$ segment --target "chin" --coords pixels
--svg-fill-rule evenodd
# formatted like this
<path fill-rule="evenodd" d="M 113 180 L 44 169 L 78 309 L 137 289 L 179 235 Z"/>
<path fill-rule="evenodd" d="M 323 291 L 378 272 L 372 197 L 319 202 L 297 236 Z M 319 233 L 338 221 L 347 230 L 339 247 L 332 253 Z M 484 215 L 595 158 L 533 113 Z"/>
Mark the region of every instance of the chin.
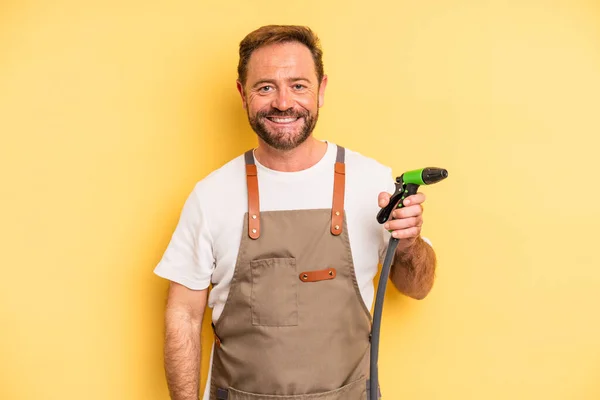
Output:
<path fill-rule="evenodd" d="M 284 133 L 280 133 L 274 134 L 270 132 L 262 132 L 257 132 L 258 136 L 267 144 L 271 147 L 280 150 L 291 150 L 299 146 L 303 143 L 310 137 L 310 132 L 307 135 L 302 132 Z"/>

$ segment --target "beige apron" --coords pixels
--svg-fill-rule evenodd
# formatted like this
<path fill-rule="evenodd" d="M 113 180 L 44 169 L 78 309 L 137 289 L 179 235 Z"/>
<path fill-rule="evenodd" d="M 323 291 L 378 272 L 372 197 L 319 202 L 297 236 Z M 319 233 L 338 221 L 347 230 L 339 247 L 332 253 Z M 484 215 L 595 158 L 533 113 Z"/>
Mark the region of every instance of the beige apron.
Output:
<path fill-rule="evenodd" d="M 215 342 L 210 387 L 210 400 L 256 400 L 277 399 L 366 400 L 368 387 L 371 316 L 361 297 L 355 275 L 344 210 L 345 177 L 344 148 L 339 147 L 335 166 L 332 208 L 322 209 L 260 212 L 257 173 L 252 150 L 245 153 L 248 194 L 248 211 L 244 218 L 244 228 L 237 261 L 228 297 L 221 315 L 214 326 Z"/>

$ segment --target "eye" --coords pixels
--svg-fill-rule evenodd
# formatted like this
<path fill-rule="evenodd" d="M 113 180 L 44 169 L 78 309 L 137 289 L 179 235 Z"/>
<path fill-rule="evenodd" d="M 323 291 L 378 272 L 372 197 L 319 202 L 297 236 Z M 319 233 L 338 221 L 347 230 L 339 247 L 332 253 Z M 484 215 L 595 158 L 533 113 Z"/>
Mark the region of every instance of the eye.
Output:
<path fill-rule="evenodd" d="M 259 91 L 263 93 L 266 93 L 272 89 L 272 86 L 266 85 L 268 86 L 264 86 L 260 88 L 259 87 Z"/>
<path fill-rule="evenodd" d="M 295 84 L 294 87 L 294 89 L 299 90 L 301 90 L 305 88 L 305 86 L 301 84 Z"/>

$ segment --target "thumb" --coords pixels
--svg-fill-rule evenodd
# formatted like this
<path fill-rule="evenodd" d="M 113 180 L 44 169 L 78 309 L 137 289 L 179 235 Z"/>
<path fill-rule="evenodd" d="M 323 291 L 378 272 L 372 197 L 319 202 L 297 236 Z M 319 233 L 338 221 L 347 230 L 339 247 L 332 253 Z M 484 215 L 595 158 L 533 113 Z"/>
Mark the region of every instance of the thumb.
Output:
<path fill-rule="evenodd" d="M 381 192 L 378 197 L 378 203 L 380 207 L 383 207 L 387 206 L 392 195 L 386 192 Z"/>

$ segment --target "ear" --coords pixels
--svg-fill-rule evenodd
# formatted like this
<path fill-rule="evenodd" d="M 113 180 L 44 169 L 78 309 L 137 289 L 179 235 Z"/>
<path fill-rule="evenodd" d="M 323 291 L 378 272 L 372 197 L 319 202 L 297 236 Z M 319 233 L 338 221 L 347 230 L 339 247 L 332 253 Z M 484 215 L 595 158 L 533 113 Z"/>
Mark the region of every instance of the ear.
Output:
<path fill-rule="evenodd" d="M 324 95 L 328 80 L 328 76 L 324 75 L 321 82 L 319 89 L 318 100 L 318 106 L 319 108 L 323 106 L 324 104 Z"/>
<path fill-rule="evenodd" d="M 239 80 L 236 80 L 236 83 L 237 89 L 241 97 L 242 101 L 243 108 L 246 109 L 247 107 L 246 99 L 245 97 L 244 88 L 242 84 Z"/>

